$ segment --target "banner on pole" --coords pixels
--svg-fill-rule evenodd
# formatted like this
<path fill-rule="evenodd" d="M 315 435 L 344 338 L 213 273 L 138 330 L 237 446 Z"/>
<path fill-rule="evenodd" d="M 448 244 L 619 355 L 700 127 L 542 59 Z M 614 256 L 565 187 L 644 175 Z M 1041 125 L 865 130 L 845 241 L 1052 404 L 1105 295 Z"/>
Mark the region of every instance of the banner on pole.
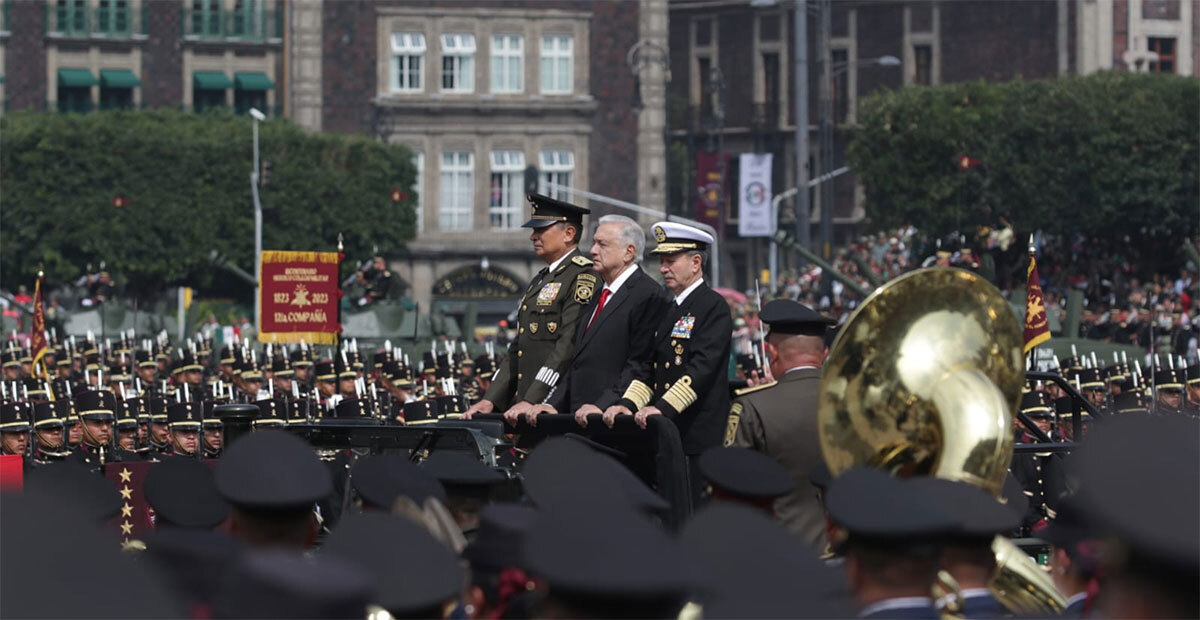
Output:
<path fill-rule="evenodd" d="M 742 153 L 739 162 L 739 200 L 740 210 L 738 218 L 738 232 L 740 237 L 768 237 L 774 234 L 774 224 L 771 217 L 772 185 L 771 181 L 773 156 L 769 153 Z"/>
<path fill-rule="evenodd" d="M 717 153 L 697 151 L 696 170 L 697 192 L 694 219 L 721 230 L 721 209 L 723 188 L 721 158 Z M 725 161 L 728 162 L 728 155 L 724 155 Z"/>
<path fill-rule="evenodd" d="M 334 345 L 341 328 L 338 319 L 338 304 L 340 300 L 339 278 L 340 252 L 264 251 L 261 256 L 260 291 L 259 299 L 261 324 L 257 338 L 262 342 L 281 343 L 297 343 L 303 341 L 313 344 Z"/>

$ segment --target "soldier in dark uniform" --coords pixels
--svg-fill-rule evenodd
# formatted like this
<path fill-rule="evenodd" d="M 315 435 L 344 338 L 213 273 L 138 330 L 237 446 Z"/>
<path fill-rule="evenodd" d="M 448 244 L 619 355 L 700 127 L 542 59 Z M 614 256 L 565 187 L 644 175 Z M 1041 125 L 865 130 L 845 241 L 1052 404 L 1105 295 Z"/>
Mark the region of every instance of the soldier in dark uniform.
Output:
<path fill-rule="evenodd" d="M 1053 520 L 1058 497 L 1066 490 L 1065 472 L 1061 458 L 1050 452 L 1033 453 L 1014 453 L 1010 470 L 1029 499 L 1029 508 L 1023 523 L 1025 528 L 1032 528 L 1041 520 Z M 1053 411 L 1043 392 L 1037 390 L 1023 393 L 1020 410 L 1054 441 L 1056 437 L 1052 432 Z M 1019 443 L 1034 443 L 1038 441 L 1031 434 L 1025 433 L 1019 439 Z"/>
<path fill-rule="evenodd" d="M 138 460 L 136 454 L 119 448 L 113 445 L 113 426 L 115 419 L 116 400 L 113 394 L 106 390 L 89 390 L 78 393 L 75 397 L 76 412 L 82 422 L 82 440 L 78 448 L 69 455 L 66 460 L 78 463 L 94 471 L 99 471 L 100 466 L 108 462 L 132 461 Z"/>
<path fill-rule="evenodd" d="M 171 452 L 167 412 L 167 400 L 162 397 L 152 397 L 147 401 L 146 405 L 150 418 L 148 437 L 147 436 L 149 451 L 154 454 L 162 454 Z"/>
<path fill-rule="evenodd" d="M 155 394 L 161 389 L 157 384 L 157 363 L 153 358 L 150 351 L 140 349 L 134 352 L 134 357 L 136 364 L 136 370 L 137 376 L 141 383 L 143 394 Z"/>
<path fill-rule="evenodd" d="M 522 226 L 533 230 L 530 236 L 536 255 L 548 264 L 532 280 L 518 308 L 518 334 L 482 400 L 470 407 L 463 415 L 468 419 L 476 412 L 489 413 L 500 409 L 513 422 L 549 396 L 568 366 L 574 350 L 575 336 L 582 310 L 590 301 L 597 287 L 598 278 L 592 271 L 592 261 L 579 251 L 578 246 L 583 229 L 582 220 L 588 209 L 537 194 L 528 197 L 533 209 L 531 219 Z"/>
<path fill-rule="evenodd" d="M 671 222 L 658 222 L 652 228 L 658 246 L 651 252 L 660 256 L 660 272 L 674 300 L 668 303 L 654 335 L 654 352 L 650 368 L 644 368 L 626 388 L 620 401 L 604 411 L 605 422 L 611 425 L 617 415 L 633 415 L 636 422 L 644 429 L 650 416 L 664 415 L 678 427 L 689 464 L 689 477 L 694 500 L 703 493 L 703 479 L 696 467 L 699 455 L 709 448 L 721 445 L 730 408 L 728 371 L 733 323 L 728 306 L 721 295 L 712 290 L 703 279 L 708 249 L 714 238 L 699 229 Z"/>
<path fill-rule="evenodd" d="M 766 341 L 767 359 L 776 382 L 739 390 L 731 408 L 724 444 L 750 448 L 770 456 L 787 468 L 795 484 L 794 489 L 775 504 L 776 513 L 785 526 L 816 550 L 824 549 L 825 512 L 816 498 L 816 491 L 809 482 L 812 471 L 822 459 L 818 438 L 816 412 L 821 366 L 827 353 L 824 340 L 826 330 L 836 322 L 793 300 L 778 299 L 765 304 L 760 313 L 760 319 L 771 328 Z"/>
<path fill-rule="evenodd" d="M 204 458 L 219 458 L 224 445 L 224 427 L 223 422 L 215 413 L 216 401 L 209 399 L 202 402 L 202 421 L 201 440 Z"/>
<path fill-rule="evenodd" d="M 203 412 L 201 403 L 193 401 L 170 403 L 167 407 L 167 416 L 171 449 L 171 456 L 196 458 L 199 447 L 199 434 L 201 429 Z"/>
<path fill-rule="evenodd" d="M 14 401 L 0 405 L 0 454 L 27 457 L 29 446 L 29 436 L 32 405 L 26 402 L 18 402 Z"/>
<path fill-rule="evenodd" d="M 69 400 L 38 402 L 34 407 L 33 418 L 34 434 L 35 438 L 32 455 L 33 462 L 38 465 L 61 461 L 70 453 L 65 446 L 65 427 L 64 423 L 65 415 L 59 416 L 58 411 L 63 408 L 64 414 L 69 412 L 70 404 Z M 66 408 L 61 407 L 65 404 Z"/>
<path fill-rule="evenodd" d="M 1184 382 L 1180 371 L 1173 368 L 1161 368 L 1154 373 L 1155 385 L 1154 384 L 1155 395 L 1154 412 L 1164 414 L 1177 414 L 1183 412 L 1184 396 Z"/>
<path fill-rule="evenodd" d="M 1200 416 L 1200 364 L 1192 364 L 1186 368 L 1186 383 L 1184 405 L 1186 412 L 1193 416 Z"/>
<path fill-rule="evenodd" d="M 117 445 L 122 449 L 134 452 L 138 451 L 138 435 L 137 410 L 141 404 L 137 399 L 123 400 L 118 399 L 115 403 L 115 422 L 117 437 Z"/>
<path fill-rule="evenodd" d="M 289 354 L 289 360 L 294 373 L 293 379 L 300 384 L 301 391 L 304 392 L 311 387 L 312 379 L 312 370 L 314 363 L 310 349 L 305 346 L 302 346 Z"/>
<path fill-rule="evenodd" d="M 393 276 L 387 268 L 386 262 L 383 256 L 378 254 L 373 257 L 371 268 L 356 273 L 356 279 L 364 288 L 364 295 L 359 301 L 358 305 L 363 306 L 387 299 L 391 291 Z"/>

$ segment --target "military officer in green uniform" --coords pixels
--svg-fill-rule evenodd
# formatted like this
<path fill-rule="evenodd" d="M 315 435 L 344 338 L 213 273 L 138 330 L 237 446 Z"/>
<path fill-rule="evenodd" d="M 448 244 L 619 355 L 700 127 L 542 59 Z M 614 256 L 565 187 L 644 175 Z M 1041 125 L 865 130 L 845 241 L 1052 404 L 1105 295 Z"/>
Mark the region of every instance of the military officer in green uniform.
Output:
<path fill-rule="evenodd" d="M 789 471 L 794 483 L 792 490 L 775 502 L 775 511 L 781 522 L 817 551 L 824 547 L 824 510 L 810 481 L 810 474 L 822 459 L 818 438 L 817 415 L 817 399 L 821 366 L 827 352 L 824 342 L 825 332 L 834 321 L 793 300 L 779 299 L 767 303 L 760 312 L 760 319 L 771 328 L 766 341 L 766 352 L 772 374 L 777 381 L 739 390 L 732 404 L 726 432 L 725 445 L 749 448 L 769 455 Z"/>
<path fill-rule="evenodd" d="M 523 414 L 544 401 L 559 382 L 573 355 L 576 329 L 583 309 L 590 301 L 597 287 L 598 277 L 593 271 L 591 260 L 577 249 L 583 229 L 583 217 L 588 209 L 538 194 L 532 194 L 527 197 L 532 206 L 532 217 L 523 227 L 532 229 L 530 237 L 536 255 L 548 264 L 533 279 L 521 301 L 518 311 L 518 337 L 508 348 L 508 356 L 500 362 L 498 372 L 481 400 L 466 411 L 464 417 L 469 418 L 477 412 L 505 411 L 505 415 L 513 424 Z"/>

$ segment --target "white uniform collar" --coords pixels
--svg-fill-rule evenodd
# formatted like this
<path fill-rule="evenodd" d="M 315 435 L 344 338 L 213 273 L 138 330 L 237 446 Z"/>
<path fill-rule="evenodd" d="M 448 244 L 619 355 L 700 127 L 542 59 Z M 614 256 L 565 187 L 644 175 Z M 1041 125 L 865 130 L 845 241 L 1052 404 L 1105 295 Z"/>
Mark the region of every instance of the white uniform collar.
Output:
<path fill-rule="evenodd" d="M 688 296 L 704 282 L 703 277 L 699 278 L 691 285 L 675 298 L 675 303 L 678 305 L 682 305 Z"/>
<path fill-rule="evenodd" d="M 900 597 L 896 598 L 886 599 L 875 603 L 864 608 L 858 614 L 859 617 L 865 617 L 877 612 L 885 610 L 926 607 L 933 607 L 933 600 L 929 597 Z"/>
<path fill-rule="evenodd" d="M 615 294 L 620 287 L 630 278 L 638 267 L 637 263 L 633 263 L 626 267 L 614 280 L 612 284 L 605 285 L 604 288 L 610 290 L 610 295 Z"/>
<path fill-rule="evenodd" d="M 574 247 L 558 259 L 553 262 L 549 264 L 547 273 L 553 273 L 557 269 L 560 264 L 575 252 Z"/>

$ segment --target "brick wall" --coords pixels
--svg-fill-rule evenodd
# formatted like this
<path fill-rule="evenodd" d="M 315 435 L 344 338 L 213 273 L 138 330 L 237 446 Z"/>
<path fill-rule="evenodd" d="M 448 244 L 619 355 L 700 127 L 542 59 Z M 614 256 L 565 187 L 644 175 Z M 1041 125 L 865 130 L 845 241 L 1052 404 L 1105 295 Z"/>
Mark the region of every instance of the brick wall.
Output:
<path fill-rule="evenodd" d="M 1124 62 L 1123 55 L 1128 46 L 1129 20 L 1128 0 L 1114 0 L 1113 5 L 1113 68 L 1123 70 L 1128 68 Z"/>
<path fill-rule="evenodd" d="M 1056 38 L 1057 7 L 1055 2 L 1009 2 L 1005 0 L 941 3 L 942 81 L 947 83 L 982 78 L 990 80 L 1009 80 L 1017 77 L 1032 78 L 1054 77 L 1057 73 L 1057 55 Z"/>
<path fill-rule="evenodd" d="M 324 2 L 322 75 L 323 87 L 322 101 L 323 109 L 322 127 L 324 131 L 350 133 L 372 133 L 372 99 L 376 92 L 376 3 L 369 0 L 338 0 Z"/>
<path fill-rule="evenodd" d="M 160 0 L 149 3 L 146 12 L 146 30 L 147 36 L 142 63 L 142 102 L 147 107 L 178 107 L 183 99 L 182 48 L 180 37 L 181 2 Z"/>
<path fill-rule="evenodd" d="M 45 21 L 45 7 L 43 2 L 9 2 L 9 12 L 10 34 L 6 44 L 4 73 L 6 94 L 10 111 L 32 108 L 41 110 L 47 99 L 46 54 L 44 43 Z"/>

